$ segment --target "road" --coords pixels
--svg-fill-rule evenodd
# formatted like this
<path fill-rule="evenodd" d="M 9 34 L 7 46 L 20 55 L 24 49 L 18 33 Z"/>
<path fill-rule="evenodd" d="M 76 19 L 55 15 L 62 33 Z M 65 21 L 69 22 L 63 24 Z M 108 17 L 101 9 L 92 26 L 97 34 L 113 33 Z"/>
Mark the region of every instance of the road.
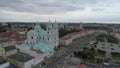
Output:
<path fill-rule="evenodd" d="M 90 35 L 89 35 L 83 38 L 78 39 L 74 40 L 74 42 L 70 45 L 64 48 L 68 49 L 67 50 L 67 51 L 63 53 L 62 51 L 62 55 L 58 56 L 58 57 L 53 59 L 53 60 L 50 61 L 52 62 L 47 63 L 41 67 L 42 68 L 56 68 L 56 66 L 54 65 L 62 64 L 67 56 L 69 56 L 75 52 L 73 51 L 77 51 L 82 49 L 83 47 L 91 45 L 88 43 L 93 40 L 95 40 L 95 37 L 101 33 L 95 33 Z M 37 65 L 32 68 L 40 68 L 40 63 L 39 65 L 38 63 L 38 65 Z"/>
<path fill-rule="evenodd" d="M 113 62 L 109 62 L 109 65 L 105 65 L 104 62 L 105 64 L 104 60 L 103 58 L 103 61 L 101 65 L 103 66 L 100 68 L 120 68 L 120 62 L 118 63 Z"/>

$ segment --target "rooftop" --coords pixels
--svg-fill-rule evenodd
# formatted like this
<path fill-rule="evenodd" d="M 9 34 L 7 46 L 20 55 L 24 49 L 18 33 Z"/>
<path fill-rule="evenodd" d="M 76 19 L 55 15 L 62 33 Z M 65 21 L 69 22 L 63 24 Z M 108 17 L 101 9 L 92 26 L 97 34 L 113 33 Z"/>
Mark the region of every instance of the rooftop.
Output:
<path fill-rule="evenodd" d="M 10 51 L 14 49 L 16 49 L 14 45 L 10 45 L 12 46 L 2 47 L 6 50 L 4 51 Z"/>
<path fill-rule="evenodd" d="M 68 34 L 60 38 L 60 39 L 65 40 L 66 40 L 72 37 L 73 35 L 78 34 L 80 33 L 78 32 L 74 32 L 69 34 Z"/>
<path fill-rule="evenodd" d="M 77 68 L 86 68 L 88 67 L 84 64 L 80 64 Z"/>
<path fill-rule="evenodd" d="M 0 43 L 3 43 L 11 41 L 13 40 L 6 38 L 2 38 L 1 40 L 0 38 Z"/>
<path fill-rule="evenodd" d="M 69 39 L 70 38 L 74 35 L 84 33 L 88 31 L 89 31 L 91 30 L 87 30 L 81 29 L 80 32 L 74 32 L 69 34 L 63 35 L 65 36 L 60 37 L 60 39 L 65 40 Z"/>
<path fill-rule="evenodd" d="M 0 56 L 0 64 L 2 64 L 6 62 L 2 56 Z"/>
<path fill-rule="evenodd" d="M 29 55 L 21 53 L 18 53 L 14 54 L 8 57 L 10 58 L 17 61 L 24 63 L 32 59 L 33 59 L 33 57 Z"/>

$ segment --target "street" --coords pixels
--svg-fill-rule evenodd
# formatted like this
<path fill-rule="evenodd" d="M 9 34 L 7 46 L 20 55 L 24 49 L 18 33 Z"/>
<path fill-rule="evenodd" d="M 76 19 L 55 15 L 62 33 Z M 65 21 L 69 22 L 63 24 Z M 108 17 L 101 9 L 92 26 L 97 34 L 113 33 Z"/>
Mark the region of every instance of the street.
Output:
<path fill-rule="evenodd" d="M 84 48 L 83 47 L 90 46 L 89 41 L 95 40 L 95 37 L 101 33 L 95 33 L 82 38 L 76 39 L 76 40 L 74 40 L 74 42 L 71 45 L 68 45 L 68 46 L 62 46 L 61 50 L 58 51 L 58 52 L 56 52 L 56 55 L 53 56 L 57 56 L 56 58 L 54 58 L 53 60 L 51 60 L 51 62 L 47 63 L 44 65 L 41 68 L 56 68 L 56 65 L 63 64 L 64 61 L 67 56 L 69 56 L 74 53 L 74 51 L 78 51 Z M 41 63 L 33 67 L 33 68 L 40 68 Z M 64 51 L 65 49 L 67 49 L 67 51 Z M 57 54 L 61 56 L 57 56 Z M 63 48 L 64 50 L 62 50 Z M 47 62 L 47 59 L 46 62 Z M 63 51 L 64 51 L 64 52 Z"/>

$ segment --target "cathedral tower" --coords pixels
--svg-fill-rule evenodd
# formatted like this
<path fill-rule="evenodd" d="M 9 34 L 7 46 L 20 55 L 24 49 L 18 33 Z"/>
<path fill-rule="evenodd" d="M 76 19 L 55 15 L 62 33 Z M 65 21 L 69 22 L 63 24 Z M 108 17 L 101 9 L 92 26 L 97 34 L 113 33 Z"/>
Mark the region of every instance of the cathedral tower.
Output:
<path fill-rule="evenodd" d="M 56 20 L 55 18 L 55 22 L 51 23 L 50 18 L 49 21 L 47 24 L 47 35 L 48 33 L 47 38 L 48 44 L 50 44 L 56 47 L 57 47 L 59 42 L 59 38 L 58 25 L 56 22 Z"/>

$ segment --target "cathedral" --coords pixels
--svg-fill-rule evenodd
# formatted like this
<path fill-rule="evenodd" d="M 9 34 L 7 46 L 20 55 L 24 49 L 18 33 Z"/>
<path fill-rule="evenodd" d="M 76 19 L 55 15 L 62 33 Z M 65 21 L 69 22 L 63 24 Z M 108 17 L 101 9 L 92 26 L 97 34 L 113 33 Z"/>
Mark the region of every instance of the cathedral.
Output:
<path fill-rule="evenodd" d="M 38 50 L 42 52 L 43 53 L 50 52 L 54 50 L 54 48 L 58 46 L 59 44 L 59 38 L 58 25 L 55 20 L 54 24 L 53 22 L 52 24 L 50 21 L 47 23 L 46 24 L 46 30 L 43 29 L 43 27 L 42 29 L 40 25 L 36 24 L 34 28 L 34 29 L 31 30 L 27 32 L 27 39 L 24 41 L 25 42 L 20 45 L 16 45 L 18 46 L 22 46 L 21 47 L 23 46 L 24 50 L 26 47 L 29 48 L 31 50 L 38 51 Z"/>

